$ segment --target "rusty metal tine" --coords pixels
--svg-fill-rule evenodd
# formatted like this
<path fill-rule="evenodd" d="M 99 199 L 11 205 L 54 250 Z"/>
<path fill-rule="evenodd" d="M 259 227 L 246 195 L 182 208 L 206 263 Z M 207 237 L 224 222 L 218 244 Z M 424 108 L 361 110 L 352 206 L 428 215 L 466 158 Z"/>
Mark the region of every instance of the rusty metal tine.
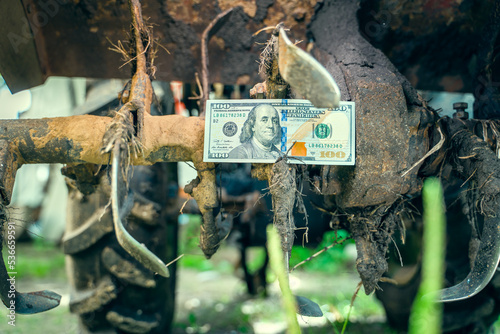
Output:
<path fill-rule="evenodd" d="M 0 260 L 0 296 L 3 303 L 7 308 L 15 310 L 15 313 L 22 314 L 33 314 L 43 312 L 51 309 L 59 305 L 60 303 L 61 296 L 54 292 L 46 290 L 26 293 L 21 293 L 15 290 L 15 277 L 10 277 L 7 271 L 4 261 Z M 0 239 L 0 255 L 1 253 L 2 243 Z"/>
<path fill-rule="evenodd" d="M 19 314 L 32 314 L 42 312 L 53 308 L 59 305 L 61 297 L 59 294 L 48 290 L 25 293 L 20 293 L 15 290 L 15 277 L 10 277 L 1 255 L 3 240 L 2 230 L 0 224 L 0 297 L 5 306 Z M 19 166 L 18 162 L 9 148 L 9 142 L 6 140 L 0 140 L 0 200 L 1 206 L 0 210 L 4 211 L 4 206 L 10 202 L 16 173 Z M 2 211 L 2 219 L 6 219 Z"/>
<path fill-rule="evenodd" d="M 438 291 L 437 300 L 443 302 L 451 302 L 466 299 L 471 297 L 482 291 L 491 280 L 496 271 L 500 258 L 500 222 L 498 217 L 486 219 L 484 223 L 482 238 L 478 252 L 475 259 L 473 268 L 466 278 L 461 282 L 454 286 Z"/>
<path fill-rule="evenodd" d="M 279 70 L 282 77 L 292 88 L 311 102 L 315 107 L 322 108 L 337 108 L 340 100 L 340 91 L 335 81 L 324 67 L 313 57 L 290 42 L 283 28 L 280 28 L 279 35 Z"/>
<path fill-rule="evenodd" d="M 160 259 L 146 247 L 133 238 L 124 227 L 121 219 L 123 207 L 120 207 L 119 195 L 118 193 L 120 188 L 126 189 L 125 180 L 121 180 L 122 186 L 121 188 L 119 184 L 120 180 L 120 150 L 123 149 L 119 143 L 115 142 L 113 150 L 111 190 L 112 211 L 116 237 L 119 243 L 123 248 L 127 252 L 147 268 L 160 275 L 165 277 L 169 277 L 169 271 L 164 262 Z M 126 200 L 125 200 L 125 207 L 127 202 Z"/>

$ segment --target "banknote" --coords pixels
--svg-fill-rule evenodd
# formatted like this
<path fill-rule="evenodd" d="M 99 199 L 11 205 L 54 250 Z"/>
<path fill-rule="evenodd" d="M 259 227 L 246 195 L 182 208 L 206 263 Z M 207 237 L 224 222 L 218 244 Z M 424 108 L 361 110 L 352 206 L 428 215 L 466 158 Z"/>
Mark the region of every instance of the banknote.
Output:
<path fill-rule="evenodd" d="M 321 165 L 355 165 L 355 102 L 340 102 L 339 108 L 327 109 L 314 107 L 308 100 L 290 99 L 256 99 L 254 100 L 208 100 L 206 107 L 204 154 L 204 161 L 211 162 L 258 163 L 274 163 L 280 157 L 286 157 L 290 163 L 299 163 Z"/>

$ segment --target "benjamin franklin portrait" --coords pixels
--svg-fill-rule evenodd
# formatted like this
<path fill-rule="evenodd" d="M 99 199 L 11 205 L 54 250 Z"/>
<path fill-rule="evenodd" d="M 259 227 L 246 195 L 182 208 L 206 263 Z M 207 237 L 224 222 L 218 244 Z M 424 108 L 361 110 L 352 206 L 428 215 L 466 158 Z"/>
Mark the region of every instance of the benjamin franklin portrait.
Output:
<path fill-rule="evenodd" d="M 276 159 L 282 155 L 280 151 L 275 145 L 280 144 L 281 128 L 279 121 L 279 115 L 276 109 L 269 104 L 259 104 L 251 110 L 243 126 L 240 138 L 241 145 L 234 148 L 229 154 L 229 159 Z"/>

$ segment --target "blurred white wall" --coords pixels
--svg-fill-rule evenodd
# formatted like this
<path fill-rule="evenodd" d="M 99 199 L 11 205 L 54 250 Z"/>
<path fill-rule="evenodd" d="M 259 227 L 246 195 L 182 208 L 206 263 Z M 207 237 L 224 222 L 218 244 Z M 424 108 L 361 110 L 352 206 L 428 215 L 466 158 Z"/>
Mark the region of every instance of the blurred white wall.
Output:
<path fill-rule="evenodd" d="M 62 164 L 38 164 L 34 165 L 24 165 L 17 172 L 11 204 L 11 214 L 17 221 L 17 225 L 26 225 L 32 237 L 40 237 L 53 242 L 58 242 L 63 234 L 66 222 L 67 188 L 63 177 L 60 172 Z M 84 78 L 66 78 L 50 77 L 44 85 L 12 95 L 7 87 L 0 82 L 0 119 L 56 117 L 71 116 L 75 107 L 83 103 L 85 96 L 86 82 Z M 30 222 L 33 216 L 36 221 Z"/>

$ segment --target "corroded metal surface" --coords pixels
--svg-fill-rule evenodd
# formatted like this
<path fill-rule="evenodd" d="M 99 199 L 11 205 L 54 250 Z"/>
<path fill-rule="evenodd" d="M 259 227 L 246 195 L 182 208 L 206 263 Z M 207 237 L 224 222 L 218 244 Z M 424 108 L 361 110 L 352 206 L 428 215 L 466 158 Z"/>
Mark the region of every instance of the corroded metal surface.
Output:
<path fill-rule="evenodd" d="M 21 163 L 83 163 L 106 164 L 110 161 L 108 155 L 102 155 L 100 151 L 103 136 L 107 125 L 113 120 L 113 118 L 88 115 L 59 118 L 51 118 L 24 120 L 2 120 L 0 128 L 0 139 L 8 139 L 15 148 Z M 160 116 L 145 115 L 145 130 L 142 142 L 143 154 L 132 158 L 132 163 L 138 165 L 148 165 L 162 161 L 191 161 L 202 162 L 203 151 L 204 120 L 193 117 L 188 118 L 176 115 Z"/>
<path fill-rule="evenodd" d="M 433 116 L 424 106 L 422 100 L 382 53 L 378 52 L 360 36 L 355 27 L 347 23 L 355 19 L 356 11 L 355 5 L 345 1 L 343 7 L 330 5 L 317 15 L 315 22 L 310 28 L 316 35 L 339 24 L 343 27 L 338 29 L 338 35 L 344 37 L 333 40 L 329 43 L 317 43 L 318 48 L 316 55 L 338 83 L 342 93 L 342 100 L 356 101 L 356 167 L 342 166 L 323 166 L 323 193 L 335 196 L 335 204 L 342 208 L 374 206 L 382 204 L 391 205 L 403 194 L 412 195 L 419 193 L 420 185 L 417 176 L 418 169 L 414 169 L 403 178 L 402 174 L 407 170 L 429 150 L 429 140 L 425 132 L 427 127 L 433 123 Z M 344 10 L 339 14 L 335 14 L 340 10 Z"/>
<path fill-rule="evenodd" d="M 359 19 L 360 31 L 367 40 L 385 53 L 399 70 L 418 88 L 441 91 L 465 91 L 474 92 L 478 87 L 477 76 L 485 76 L 485 63 L 494 59 L 497 52 L 494 47 L 497 42 L 500 13 L 499 1 L 449 0 L 445 1 L 423 0 L 410 1 L 388 0 L 362 1 Z M 499 70 L 493 67 L 493 71 Z M 491 72 L 491 68 L 486 71 Z"/>
<path fill-rule="evenodd" d="M 61 298 L 59 294 L 47 290 L 23 293 L 16 290 L 16 276 L 10 277 L 5 264 L 3 260 L 0 260 L 0 299 L 6 307 L 10 310 L 11 314 L 26 314 L 32 314 L 47 311 L 59 305 Z M 13 234 L 12 233 L 14 225 L 2 224 L 5 219 L 5 209 L 2 204 L 0 207 L 0 217 L 2 221 L 0 223 L 0 253 L 1 255 L 3 243 L 5 243 L 6 248 L 12 250 L 12 238 Z M 9 269 L 13 268 L 9 264 Z"/>
<path fill-rule="evenodd" d="M 429 139 L 426 135 L 426 128 L 434 122 L 434 116 L 414 89 L 385 56 L 371 45 L 360 35 L 356 25 L 351 24 L 358 16 L 358 3 L 347 1 L 328 1 L 316 15 L 314 21 L 309 28 L 314 35 L 335 34 L 335 38 L 316 42 L 316 55 L 338 83 L 343 99 L 355 101 L 356 105 L 356 166 L 322 166 L 321 172 L 322 182 L 319 186 L 332 212 L 338 211 L 347 213 L 347 228 L 355 240 L 358 255 L 356 265 L 367 294 L 376 289 L 378 282 L 387 268 L 386 253 L 397 222 L 397 213 L 403 196 L 414 196 L 419 194 L 422 180 L 417 176 L 418 168 L 414 168 L 403 177 L 403 173 L 407 171 L 421 159 L 429 151 Z"/>
<path fill-rule="evenodd" d="M 423 1 L 403 2 L 395 0 L 362 1 L 358 17 L 352 22 L 367 40 L 383 50 L 400 70 L 420 89 L 459 91 L 473 91 L 478 88 L 477 76 L 481 76 L 485 82 L 498 81 L 499 66 L 492 66 L 493 73 L 487 71 L 486 63 L 495 59 L 497 52 L 495 48 L 500 14 L 498 1 Z M 336 38 L 336 29 L 325 28 L 322 34 L 312 34 L 308 26 L 315 21 L 313 14 L 326 10 L 327 4 L 339 1 L 295 0 L 209 1 L 205 0 L 146 0 L 142 3 L 144 16 L 154 28 L 154 36 L 170 53 L 159 47 L 156 78 L 160 80 L 178 80 L 194 82 L 194 72 L 201 73 L 201 37 L 204 30 L 216 15 L 232 7 L 240 6 L 209 42 L 210 82 L 253 84 L 259 81 L 256 60 L 264 42 L 267 34 L 251 35 L 261 28 L 283 22 L 290 28 L 291 39 L 304 40 L 299 46 L 304 48 L 312 38 L 318 42 L 326 42 Z M 127 41 L 130 22 L 126 1 L 70 0 L 17 0 L 21 6 L 16 11 L 6 8 L 0 14 L 13 19 L 0 30 L 4 38 L 0 38 L 0 70 L 13 92 L 39 84 L 49 76 L 77 76 L 101 78 L 130 78 L 130 68 L 123 65 L 120 55 L 109 50 L 110 42 Z"/>
<path fill-rule="evenodd" d="M 211 82 L 234 82 L 245 84 L 257 82 L 258 78 L 256 60 L 262 47 L 254 43 L 266 41 L 267 36 L 263 34 L 252 38 L 253 33 L 264 26 L 277 24 L 282 21 L 292 29 L 295 38 L 306 41 L 306 27 L 314 11 L 316 0 L 271 1 L 267 0 L 236 1 L 220 0 L 216 1 L 194 0 L 183 1 L 149 0 L 142 3 L 144 16 L 154 29 L 154 36 L 163 47 L 159 49 L 156 63 L 157 69 L 156 78 L 160 80 L 178 80 L 194 82 L 194 72 L 201 72 L 201 37 L 204 30 L 217 14 L 232 7 L 240 6 L 212 39 L 209 44 Z M 7 29 L 13 36 L 2 45 L 5 55 L 15 56 L 22 45 L 34 42 L 41 67 L 41 75 L 45 78 L 49 76 L 77 76 L 101 78 L 130 78 L 130 66 L 124 66 L 119 54 L 110 51 L 111 42 L 128 41 L 130 18 L 126 1 L 70 0 L 16 0 L 23 3 L 26 20 L 19 20 L 18 24 Z M 30 87 L 31 83 L 26 78 L 25 83 L 12 77 L 5 80 L 9 83 L 13 79 L 15 86 L 9 87 L 14 91 Z M 23 67 L 13 61 L 11 66 Z M 0 72 L 5 72 L 0 64 Z"/>
<path fill-rule="evenodd" d="M 16 173 L 18 168 L 18 164 L 17 157 L 14 153 L 12 148 L 9 144 L 9 140 L 0 140 L 0 197 L 1 195 L 0 201 L 8 205 L 10 202 L 13 190 Z"/>
<path fill-rule="evenodd" d="M 338 108 L 340 99 L 340 92 L 338 86 L 323 66 L 309 54 L 299 48 L 289 40 L 283 28 L 279 29 L 279 70 L 284 80 L 299 94 L 312 103 L 316 108 Z"/>

